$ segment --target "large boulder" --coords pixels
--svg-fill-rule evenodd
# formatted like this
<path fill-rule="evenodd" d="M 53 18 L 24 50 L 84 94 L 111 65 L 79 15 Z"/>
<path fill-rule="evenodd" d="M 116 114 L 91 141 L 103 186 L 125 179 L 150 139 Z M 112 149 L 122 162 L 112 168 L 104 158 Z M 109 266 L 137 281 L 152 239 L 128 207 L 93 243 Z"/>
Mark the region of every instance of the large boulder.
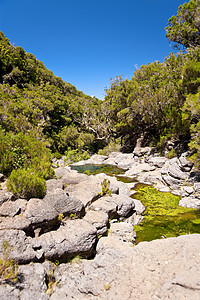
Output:
<path fill-rule="evenodd" d="M 109 215 L 102 211 L 97 211 L 89 210 L 86 214 L 84 218 L 87 222 L 91 224 L 97 229 L 97 233 L 98 235 L 102 235 L 106 233 L 108 229 L 108 222 L 109 224 L 108 216 Z"/>
<path fill-rule="evenodd" d="M 163 239 L 150 242 L 144 242 L 134 246 L 121 240 L 116 236 L 110 236 L 101 238 L 97 246 L 97 254 L 93 260 L 73 263 L 69 266 L 62 264 L 58 267 L 55 273 L 56 280 L 59 280 L 61 286 L 55 287 L 55 291 L 50 299 L 52 300 L 69 299 L 73 299 L 77 300 L 82 299 L 107 299 L 124 300 L 135 299 L 139 300 L 150 299 L 154 300 L 161 299 L 199 299 L 199 263 L 200 235 L 189 235 L 176 238 Z"/>
<path fill-rule="evenodd" d="M 109 218 L 115 218 L 126 217 L 130 216 L 133 212 L 135 206 L 134 201 L 131 197 L 119 195 L 112 195 L 110 196 L 105 196 L 99 199 L 93 203 L 91 203 L 93 204 L 89 207 L 97 211 L 100 210 L 102 210 L 106 212 L 109 216 Z"/>
<path fill-rule="evenodd" d="M 73 220 L 68 220 L 62 223 L 62 224 L 58 230 L 46 233 L 33 240 L 34 248 L 39 249 L 43 249 L 45 258 L 50 260 L 54 259 L 58 259 L 61 261 L 65 261 L 77 255 L 81 255 L 83 257 L 90 257 L 94 254 L 97 236 L 97 231 L 95 227 L 91 225 L 86 221 L 82 219 L 77 219 Z"/>
<path fill-rule="evenodd" d="M 2 245 L 4 241 L 7 241 L 9 246 L 13 249 L 12 250 L 10 254 L 10 258 L 14 260 L 16 262 L 20 264 L 24 264 L 28 263 L 32 261 L 37 261 L 41 260 L 43 256 L 43 252 L 42 250 L 38 248 L 34 248 L 32 245 L 32 238 L 26 236 L 23 230 L 0 230 L 0 245 Z M 0 256 L 2 256 L 2 248 L 0 248 Z"/>
<path fill-rule="evenodd" d="M 70 214 L 75 214 L 79 217 L 81 217 L 83 216 L 85 212 L 84 207 L 81 201 L 75 197 L 72 196 L 68 194 L 67 190 L 63 190 L 59 188 L 58 188 L 49 193 L 45 196 L 43 200 L 44 202 L 52 207 L 56 210 L 58 214 L 62 214 L 65 216 L 70 216 Z"/>

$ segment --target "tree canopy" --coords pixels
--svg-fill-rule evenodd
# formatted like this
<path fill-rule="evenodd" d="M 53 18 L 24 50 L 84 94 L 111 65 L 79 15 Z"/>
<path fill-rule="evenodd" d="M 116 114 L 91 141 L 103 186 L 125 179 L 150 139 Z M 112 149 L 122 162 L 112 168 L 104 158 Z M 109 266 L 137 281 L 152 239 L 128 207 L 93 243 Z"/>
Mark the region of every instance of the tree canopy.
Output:
<path fill-rule="evenodd" d="M 168 26 L 165 28 L 167 33 L 166 35 L 170 42 L 174 42 L 175 43 L 175 47 L 179 48 L 181 44 L 185 48 L 191 47 L 195 47 L 200 45 L 200 1 L 198 0 L 192 0 L 187 3 L 189 4 L 185 3 L 181 6 L 179 6 L 178 11 L 176 16 L 173 16 L 169 19 Z"/>

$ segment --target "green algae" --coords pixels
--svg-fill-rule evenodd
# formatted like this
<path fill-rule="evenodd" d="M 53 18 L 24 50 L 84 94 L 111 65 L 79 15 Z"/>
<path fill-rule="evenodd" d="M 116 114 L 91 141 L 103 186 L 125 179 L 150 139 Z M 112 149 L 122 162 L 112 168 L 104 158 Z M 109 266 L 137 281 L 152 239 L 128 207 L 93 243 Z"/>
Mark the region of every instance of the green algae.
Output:
<path fill-rule="evenodd" d="M 136 188 L 137 192 L 133 197 L 141 201 L 146 208 L 143 214 L 144 218 L 142 222 L 138 225 L 133 227 L 137 234 L 136 243 L 143 241 L 150 241 L 156 239 L 162 238 L 173 237 L 185 234 L 196 233 L 200 233 L 200 212 L 199 210 L 182 207 L 178 205 L 180 198 L 179 196 L 176 196 L 170 193 L 160 192 L 151 186 L 143 185 L 139 184 Z"/>

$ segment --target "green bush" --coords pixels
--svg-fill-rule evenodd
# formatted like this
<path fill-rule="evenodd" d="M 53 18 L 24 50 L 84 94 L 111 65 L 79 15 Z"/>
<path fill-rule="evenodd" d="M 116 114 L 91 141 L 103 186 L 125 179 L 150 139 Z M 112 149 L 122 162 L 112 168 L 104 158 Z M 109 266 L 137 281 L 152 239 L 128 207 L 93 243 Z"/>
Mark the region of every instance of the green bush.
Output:
<path fill-rule="evenodd" d="M 69 147 L 68 151 L 65 151 L 65 156 L 66 156 L 65 160 L 68 164 L 80 161 L 81 160 L 86 160 L 90 158 L 89 152 L 85 151 L 83 153 L 76 149 L 77 150 L 71 150 Z"/>
<path fill-rule="evenodd" d="M 46 181 L 37 174 L 39 173 L 33 173 L 29 170 L 19 169 L 15 170 L 13 170 L 7 182 L 7 189 L 17 196 L 18 197 L 30 199 L 31 198 L 42 198 L 45 196 L 46 192 Z"/>
<path fill-rule="evenodd" d="M 12 281 L 14 282 L 18 280 L 17 273 L 18 266 L 14 261 L 9 258 L 10 253 L 12 250 L 12 248 L 7 241 L 3 241 L 1 248 L 2 253 L 2 257 L 0 259 L 0 280 Z"/>
<path fill-rule="evenodd" d="M 48 179 L 53 177 L 54 173 L 51 163 L 51 154 L 49 150 L 48 150 L 43 142 L 39 141 L 33 136 L 27 136 L 22 133 L 15 134 L 7 133 L 0 127 L 0 172 L 8 176 L 10 175 L 13 170 L 20 169 L 27 169 L 32 170 L 36 173 L 42 178 Z"/>

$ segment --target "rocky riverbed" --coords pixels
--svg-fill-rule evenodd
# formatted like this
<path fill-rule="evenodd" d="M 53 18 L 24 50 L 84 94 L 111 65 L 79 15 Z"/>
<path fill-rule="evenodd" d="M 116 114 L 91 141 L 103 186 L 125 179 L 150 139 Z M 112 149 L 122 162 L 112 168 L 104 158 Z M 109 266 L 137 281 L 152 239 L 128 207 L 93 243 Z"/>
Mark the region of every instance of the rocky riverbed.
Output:
<path fill-rule="evenodd" d="M 47 181 L 47 193 L 43 199 L 18 199 L 14 201 L 13 195 L 6 190 L 3 174 L 1 177 L 0 204 L 0 245 L 6 240 L 12 249 L 9 257 L 19 264 L 18 273 L 18 282 L 1 281 L 0 290 L 0 299 L 139 299 L 200 299 L 200 270 L 199 266 L 200 250 L 200 234 L 190 234 L 178 237 L 134 244 L 135 237 L 134 226 L 140 222 L 145 208 L 141 202 L 132 196 L 135 183 L 125 183 L 105 174 L 89 175 L 81 174 L 67 166 L 61 160 L 54 163 L 57 168 L 55 168 L 56 178 Z M 88 164 L 105 165 L 113 165 L 126 170 L 123 176 L 138 180 L 138 182 L 153 184 L 158 190 L 171 192 L 180 196 L 180 205 L 191 208 L 200 209 L 200 178 L 199 173 L 194 171 L 191 163 L 187 158 L 187 152 L 178 158 L 168 159 L 152 152 L 151 148 L 142 148 L 130 154 L 112 153 L 108 156 L 94 155 L 89 160 L 75 164 L 73 167 Z M 103 180 L 110 181 L 110 193 L 102 194 L 102 184 Z"/>

